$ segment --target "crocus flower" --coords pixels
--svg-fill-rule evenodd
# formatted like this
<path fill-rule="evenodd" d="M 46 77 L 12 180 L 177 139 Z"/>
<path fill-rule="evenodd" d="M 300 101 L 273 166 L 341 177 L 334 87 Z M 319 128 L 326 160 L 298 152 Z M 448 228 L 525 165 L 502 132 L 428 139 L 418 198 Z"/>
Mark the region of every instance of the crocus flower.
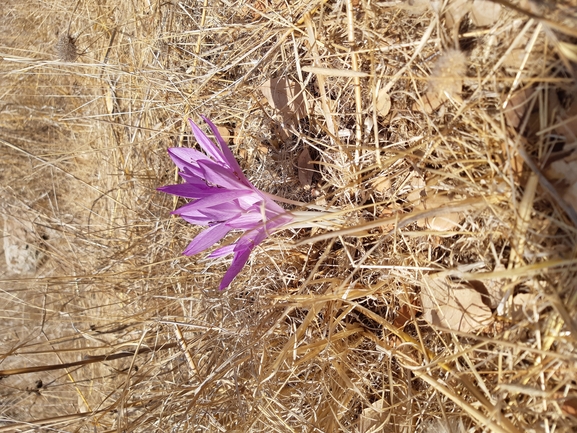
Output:
<path fill-rule="evenodd" d="M 171 194 L 194 200 L 172 212 L 190 223 L 209 227 L 193 239 L 182 254 L 194 255 L 207 249 L 221 240 L 232 230 L 241 230 L 245 232 L 235 243 L 221 247 L 212 252 L 208 257 L 220 257 L 233 254 L 233 259 L 220 284 L 221 290 L 227 287 L 245 265 L 253 249 L 271 233 L 293 222 L 295 217 L 276 203 L 272 198 L 252 185 L 244 175 L 239 165 L 214 124 L 208 119 L 203 117 L 215 136 L 218 144 L 213 143 L 207 136 L 193 121 L 188 119 L 194 134 L 200 146 L 205 153 L 189 148 L 168 148 L 169 155 L 179 169 L 184 183 L 162 187 L 158 190 Z"/>

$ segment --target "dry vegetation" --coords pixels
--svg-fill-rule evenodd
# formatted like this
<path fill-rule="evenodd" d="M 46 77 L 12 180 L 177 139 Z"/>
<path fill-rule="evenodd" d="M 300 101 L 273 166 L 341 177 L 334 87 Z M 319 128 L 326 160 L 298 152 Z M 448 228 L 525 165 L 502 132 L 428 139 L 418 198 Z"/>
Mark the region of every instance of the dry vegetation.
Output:
<path fill-rule="evenodd" d="M 0 211 L 4 217 L 5 254 L 14 261 L 1 267 L 0 375 L 0 431 L 127 432 L 225 431 L 248 432 L 571 432 L 577 423 L 577 242 L 571 170 L 550 174 L 554 162 L 572 165 L 576 139 L 577 8 L 574 1 L 520 0 L 510 4 L 459 1 L 276 0 L 220 1 L 3 0 L 0 21 Z M 203 114 L 230 132 L 231 147 L 252 183 L 265 191 L 294 200 L 343 209 L 345 224 L 332 230 L 293 229 L 277 233 L 260 246 L 228 291 L 216 289 L 228 263 L 180 255 L 197 230 L 169 214 L 180 203 L 154 188 L 175 182 L 176 172 L 166 153 L 167 147 L 195 145 L 185 119 Z M 260 87 L 276 77 L 299 96 L 282 106 L 266 100 Z M 315 161 L 313 177 L 299 176 L 305 147 Z"/>

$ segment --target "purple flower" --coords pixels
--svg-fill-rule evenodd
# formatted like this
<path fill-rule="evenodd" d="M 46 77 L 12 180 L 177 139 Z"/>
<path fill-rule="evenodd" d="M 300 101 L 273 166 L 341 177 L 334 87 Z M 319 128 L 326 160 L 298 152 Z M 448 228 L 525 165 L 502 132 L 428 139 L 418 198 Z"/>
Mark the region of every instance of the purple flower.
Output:
<path fill-rule="evenodd" d="M 218 145 L 212 142 L 207 136 L 193 121 L 188 119 L 194 134 L 200 146 L 205 153 L 189 148 L 168 148 L 169 155 L 180 170 L 180 175 L 186 183 L 157 188 L 161 191 L 194 200 L 173 212 L 192 224 L 209 227 L 195 237 L 182 254 L 194 255 L 207 249 L 221 240 L 232 230 L 244 230 L 245 232 L 235 243 L 221 247 L 212 252 L 208 257 L 221 257 L 233 253 L 232 264 L 225 274 L 220 285 L 221 290 L 227 287 L 245 265 L 254 247 L 263 241 L 270 233 L 294 221 L 293 215 L 274 202 L 270 196 L 260 191 L 249 182 L 214 124 L 203 116 L 217 140 Z"/>

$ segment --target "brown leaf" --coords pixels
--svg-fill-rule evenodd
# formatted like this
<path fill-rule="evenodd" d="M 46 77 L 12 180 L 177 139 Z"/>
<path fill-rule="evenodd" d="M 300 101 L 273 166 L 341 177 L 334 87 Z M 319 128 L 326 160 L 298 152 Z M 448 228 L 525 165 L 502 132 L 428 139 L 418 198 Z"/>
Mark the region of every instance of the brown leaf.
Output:
<path fill-rule="evenodd" d="M 501 6 L 500 4 L 485 0 L 474 0 L 473 4 L 472 4 L 470 13 L 470 17 L 474 24 L 479 27 L 484 27 L 489 26 L 495 23 L 498 19 L 500 15 L 501 10 Z"/>
<path fill-rule="evenodd" d="M 445 10 L 445 16 L 447 25 L 450 29 L 457 28 L 459 24 L 462 19 L 469 11 L 471 6 L 468 0 L 454 0 L 450 2 Z"/>
<path fill-rule="evenodd" d="M 391 188 L 392 184 L 391 179 L 388 177 L 384 176 L 376 178 L 372 182 L 372 186 L 374 190 L 380 193 L 384 193 L 386 191 Z"/>
<path fill-rule="evenodd" d="M 431 91 L 427 91 L 424 95 L 421 96 L 422 102 L 418 101 L 415 102 L 412 107 L 413 111 L 417 111 L 422 110 L 428 114 L 432 114 L 446 99 L 444 96 L 440 95 L 436 92 Z"/>
<path fill-rule="evenodd" d="M 425 219 L 424 225 L 430 229 L 441 232 L 445 231 L 449 231 L 458 226 L 463 217 L 463 213 L 447 213 L 444 214 Z M 447 196 L 439 195 L 431 195 L 433 196 L 428 196 L 424 202 L 424 209 L 436 209 L 449 204 L 449 200 Z"/>
<path fill-rule="evenodd" d="M 569 415 L 576 416 L 577 416 L 577 397 L 568 397 L 563 403 L 561 407 L 564 412 Z"/>
<path fill-rule="evenodd" d="M 411 319 L 411 311 L 409 305 L 405 304 L 404 304 L 397 310 L 397 314 L 393 321 L 393 325 L 398 328 L 402 329 L 405 327 L 406 323 L 410 321 Z"/>
<path fill-rule="evenodd" d="M 308 147 L 305 147 L 298 157 L 297 165 L 298 167 L 298 174 L 299 180 L 302 186 L 309 189 L 312 184 L 313 177 L 314 173 L 314 166 Z"/>
<path fill-rule="evenodd" d="M 536 305 L 537 300 L 538 300 L 536 295 L 532 293 L 518 293 L 513 297 L 512 306 L 512 312 L 511 312 L 513 320 L 520 320 L 524 319 L 528 316 L 532 318 Z"/>
<path fill-rule="evenodd" d="M 284 132 L 288 135 L 288 126 L 293 125 L 300 119 L 307 116 L 306 107 L 300 84 L 288 79 L 284 77 L 280 77 L 267 80 L 260 88 L 268 103 L 280 114 L 285 125 Z"/>
<path fill-rule="evenodd" d="M 556 132 L 566 137 L 567 142 L 575 142 L 577 139 L 577 100 L 574 100 L 572 104 L 565 112 L 561 119 L 560 125 L 555 128 Z"/>
<path fill-rule="evenodd" d="M 385 88 L 379 90 L 376 96 L 376 104 L 375 108 L 377 112 L 380 116 L 386 116 L 389 112 L 391 108 L 391 100 L 389 95 Z"/>
<path fill-rule="evenodd" d="M 530 105 L 531 96 L 533 95 L 535 89 L 529 88 L 525 88 L 514 92 L 510 98 L 504 111 L 506 121 L 508 125 L 514 128 L 518 127 L 524 117 L 526 112 Z"/>
<path fill-rule="evenodd" d="M 226 143 L 229 143 L 232 137 L 232 136 L 228 127 L 221 125 L 216 125 L 219 133 L 223 139 Z"/>
<path fill-rule="evenodd" d="M 445 277 L 423 276 L 421 287 L 421 300 L 423 311 L 423 316 L 431 325 L 466 332 L 473 332 L 482 328 L 489 324 L 492 316 L 490 308 L 483 303 L 481 294 L 469 286 L 453 282 Z"/>
<path fill-rule="evenodd" d="M 503 298 L 504 293 L 503 288 L 506 283 L 503 279 L 488 279 L 483 281 L 475 280 L 469 281 L 469 284 L 482 295 L 485 304 L 486 304 L 491 308 L 496 309 Z M 497 265 L 493 271 L 496 272 L 505 270 L 504 265 Z"/>

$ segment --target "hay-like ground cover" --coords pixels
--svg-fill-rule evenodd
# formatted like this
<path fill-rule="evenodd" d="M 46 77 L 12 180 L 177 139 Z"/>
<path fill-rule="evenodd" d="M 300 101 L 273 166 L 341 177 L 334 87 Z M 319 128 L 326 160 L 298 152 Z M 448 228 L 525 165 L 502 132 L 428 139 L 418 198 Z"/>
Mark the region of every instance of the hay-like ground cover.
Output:
<path fill-rule="evenodd" d="M 576 219 L 572 204 L 546 172 L 553 161 L 568 161 L 575 146 L 577 9 L 574 1 L 318 1 L 66 1 L 2 1 L 0 23 L 0 205 L 4 220 L 4 256 L 17 252 L 23 261 L 1 268 L 0 431 L 137 432 L 571 432 L 577 424 Z M 180 255 L 198 230 L 169 213 L 184 202 L 154 190 L 178 179 L 166 148 L 195 145 L 185 119 L 197 120 L 204 114 L 229 133 L 231 147 L 249 179 L 262 190 L 293 200 L 341 209 L 344 224 L 327 229 L 289 229 L 274 234 L 256 249 L 242 272 L 225 292 L 217 289 L 228 262 Z M 270 105 L 260 88 L 272 79 L 286 83 L 299 95 L 285 107 Z M 450 311 L 439 291 L 444 287 L 465 294 Z M 312 182 L 306 175 L 305 148 L 314 160 Z"/>

